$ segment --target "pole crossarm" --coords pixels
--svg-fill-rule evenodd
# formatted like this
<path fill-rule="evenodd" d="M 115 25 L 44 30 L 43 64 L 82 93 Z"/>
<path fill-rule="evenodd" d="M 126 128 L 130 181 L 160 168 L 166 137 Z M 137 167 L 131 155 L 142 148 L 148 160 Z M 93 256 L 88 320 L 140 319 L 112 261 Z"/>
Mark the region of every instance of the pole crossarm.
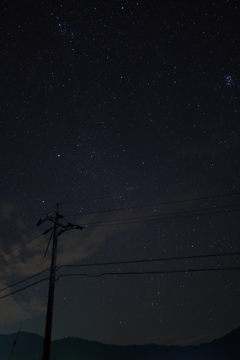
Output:
<path fill-rule="evenodd" d="M 58 232 L 58 236 L 68 230 L 81 230 L 85 227 L 77 224 L 73 224 L 69 222 L 66 221 L 66 223 L 61 222 L 60 224 L 59 219 L 64 219 L 62 218 L 66 217 L 58 213 L 57 212 L 55 217 L 46 216 L 46 218 L 44 219 L 40 219 L 37 224 L 37 226 L 39 226 L 44 222 L 47 220 L 51 221 L 53 224 L 59 226 L 57 227 L 62 229 Z M 54 228 L 50 228 L 46 230 L 45 229 L 44 235 L 46 234 Z"/>
<path fill-rule="evenodd" d="M 81 230 L 85 227 L 78 225 L 76 225 L 69 223 L 65 225 L 61 225 L 61 229 L 58 234 L 59 235 L 60 235 L 66 231 L 69 230 L 76 230 L 80 229 Z"/>

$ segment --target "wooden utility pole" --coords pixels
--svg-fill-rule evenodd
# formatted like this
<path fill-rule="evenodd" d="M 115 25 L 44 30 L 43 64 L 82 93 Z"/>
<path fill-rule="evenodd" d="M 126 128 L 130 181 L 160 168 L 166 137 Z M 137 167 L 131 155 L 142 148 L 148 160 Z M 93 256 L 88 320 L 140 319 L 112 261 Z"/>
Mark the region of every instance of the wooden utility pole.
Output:
<path fill-rule="evenodd" d="M 57 252 L 58 236 L 66 231 L 71 230 L 81 230 L 84 228 L 83 226 L 74 224 L 67 222 L 63 223 L 58 220 L 64 218 L 64 216 L 59 214 L 59 204 L 57 204 L 57 208 L 55 216 L 53 217 L 47 215 L 47 217 L 43 219 L 42 218 L 38 221 L 37 226 L 39 226 L 47 220 L 51 221 L 54 225 L 53 230 L 53 241 L 51 262 L 49 284 L 48 301 L 47 310 L 45 330 L 44 347 L 42 360 L 49 360 L 50 358 L 52 326 L 53 313 L 54 299 L 55 281 L 57 266 L 56 267 Z M 46 256 L 47 251 L 52 238 L 51 236 L 44 256 Z M 43 234 L 44 235 L 50 231 L 52 231 L 52 228 L 46 230 Z"/>
<path fill-rule="evenodd" d="M 50 275 L 49 284 L 48 300 L 46 320 L 45 331 L 44 345 L 43 356 L 42 360 L 49 360 L 50 358 L 51 339 L 52 329 L 53 308 L 54 304 L 54 300 L 55 280 L 56 269 L 57 249 L 58 238 L 59 220 L 59 204 L 57 204 L 57 209 L 54 221 L 53 238 L 52 254 L 51 261 Z"/>

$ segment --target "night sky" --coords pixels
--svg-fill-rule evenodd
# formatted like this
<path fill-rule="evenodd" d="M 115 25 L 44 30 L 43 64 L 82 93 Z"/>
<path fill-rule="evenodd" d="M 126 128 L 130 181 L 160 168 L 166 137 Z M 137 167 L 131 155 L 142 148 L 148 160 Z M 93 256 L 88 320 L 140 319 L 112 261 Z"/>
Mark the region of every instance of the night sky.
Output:
<path fill-rule="evenodd" d="M 36 227 L 38 220 L 55 214 L 57 203 L 61 203 L 59 212 L 66 217 L 61 221 L 82 225 L 85 229 L 67 231 L 59 237 L 58 265 L 90 264 L 183 257 L 186 259 L 86 267 L 60 267 L 58 274 L 88 274 L 173 271 L 165 274 L 109 275 L 98 277 L 76 276 L 60 277 L 56 283 L 52 339 L 74 336 L 114 344 L 135 344 L 188 345 L 211 341 L 240 326 L 240 291 L 239 270 L 177 272 L 181 270 L 240 267 L 240 255 L 210 257 L 206 256 L 240 252 L 239 232 L 240 176 L 239 163 L 240 99 L 240 17 L 238 1 L 227 0 L 97 1 L 75 0 L 51 1 L 3 0 L 1 4 L 0 39 L 0 75 L 1 93 L 0 110 L 1 132 L 0 251 L 1 259 L 0 289 L 15 283 L 48 268 L 50 264 L 50 252 L 43 258 L 50 234 L 42 235 L 52 224 L 49 220 Z M 17 332 L 23 319 L 21 330 L 44 335 L 48 281 L 43 281 L 32 287 L 0 300 L 0 334 Z M 49 275 L 48 271 L 39 276 L 0 292 L 1 297 Z"/>

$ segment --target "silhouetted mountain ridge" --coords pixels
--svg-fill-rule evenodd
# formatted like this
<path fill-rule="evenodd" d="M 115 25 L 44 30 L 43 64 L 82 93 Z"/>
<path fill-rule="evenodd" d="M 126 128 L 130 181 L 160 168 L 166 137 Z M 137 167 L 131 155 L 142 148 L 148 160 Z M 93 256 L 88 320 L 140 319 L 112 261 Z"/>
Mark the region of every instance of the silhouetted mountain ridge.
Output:
<path fill-rule="evenodd" d="M 53 340 L 51 348 L 51 360 L 106 360 L 147 360 L 236 360 L 240 360 L 240 327 L 221 338 L 214 341 L 196 346 L 163 346 L 154 344 L 140 345 L 133 345 L 121 346 L 104 344 L 96 341 L 86 340 L 74 337 L 70 337 L 59 340 Z M 19 336 L 10 360 L 42 360 L 43 338 L 36 334 L 25 332 L 21 332 Z M 14 342 L 16 338 L 16 334 L 11 334 L 7 335 L 0 335 L 0 360 L 8 360 Z"/>

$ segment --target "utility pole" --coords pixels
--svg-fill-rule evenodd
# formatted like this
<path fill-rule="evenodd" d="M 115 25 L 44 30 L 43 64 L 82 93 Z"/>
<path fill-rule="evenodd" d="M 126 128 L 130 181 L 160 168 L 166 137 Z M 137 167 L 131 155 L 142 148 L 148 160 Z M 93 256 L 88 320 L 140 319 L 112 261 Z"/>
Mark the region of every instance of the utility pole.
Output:
<path fill-rule="evenodd" d="M 53 217 L 47 215 L 47 217 L 38 221 L 37 226 L 40 226 L 43 222 L 47 220 L 51 221 L 54 225 L 53 230 L 53 242 L 52 251 L 50 272 L 49 285 L 48 299 L 46 320 L 45 331 L 44 345 L 43 354 L 42 360 L 49 360 L 50 358 L 51 339 L 52 329 L 53 310 L 54 302 L 55 280 L 57 267 L 56 264 L 57 256 L 57 252 L 58 236 L 64 232 L 70 230 L 79 229 L 81 230 L 85 227 L 67 222 L 63 223 L 58 220 L 64 218 L 64 216 L 59 214 L 59 204 L 57 204 L 57 208 L 55 216 Z M 46 256 L 47 251 L 52 238 L 52 234 L 51 236 L 44 256 Z M 46 230 L 43 235 L 47 233 L 52 230 L 52 228 Z"/>
<path fill-rule="evenodd" d="M 59 219 L 59 204 L 57 204 L 57 209 L 54 223 L 53 236 L 53 242 L 52 251 L 51 264 L 50 273 L 49 286 L 48 299 L 47 312 L 45 330 L 44 346 L 43 355 L 43 360 L 49 360 L 50 358 L 51 337 L 52 331 L 52 327 L 53 309 L 54 301 L 55 279 L 56 268 L 57 250 L 58 237 Z"/>

